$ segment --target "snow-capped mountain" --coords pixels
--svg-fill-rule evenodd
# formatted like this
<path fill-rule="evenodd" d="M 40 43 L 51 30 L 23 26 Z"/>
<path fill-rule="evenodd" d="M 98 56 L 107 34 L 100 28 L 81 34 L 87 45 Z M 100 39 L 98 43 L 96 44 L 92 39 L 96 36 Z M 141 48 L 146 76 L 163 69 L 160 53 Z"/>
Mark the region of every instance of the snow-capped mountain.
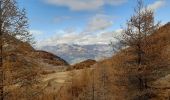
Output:
<path fill-rule="evenodd" d="M 59 56 L 64 59 L 71 64 L 80 62 L 81 61 L 88 59 L 92 59 L 97 60 L 102 59 L 107 57 L 111 57 L 113 53 L 112 49 L 109 45 L 103 44 L 94 44 L 86 45 L 70 44 L 58 44 L 54 46 L 47 46 L 39 47 L 38 49 L 44 50 L 50 52 L 51 52 Z"/>

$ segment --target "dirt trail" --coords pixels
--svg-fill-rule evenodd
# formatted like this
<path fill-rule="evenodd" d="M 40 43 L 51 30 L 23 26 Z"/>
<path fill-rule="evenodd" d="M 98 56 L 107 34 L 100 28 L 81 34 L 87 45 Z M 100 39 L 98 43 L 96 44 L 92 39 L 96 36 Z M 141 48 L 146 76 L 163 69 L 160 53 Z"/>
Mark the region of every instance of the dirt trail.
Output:
<path fill-rule="evenodd" d="M 69 71 L 62 72 L 58 72 L 50 74 L 44 76 L 43 81 L 43 86 L 46 91 L 51 92 L 57 92 L 62 88 L 66 86 L 71 83 L 72 75 L 74 75 L 74 77 L 78 77 L 81 73 L 83 70 L 83 69 L 79 70 Z M 91 69 L 90 67 L 89 69 Z"/>
<path fill-rule="evenodd" d="M 53 81 L 52 80 L 56 82 L 57 83 L 61 83 L 59 84 L 63 83 L 63 84 L 70 78 L 69 75 L 70 72 L 68 71 L 66 72 L 58 72 L 51 74 L 50 74 L 46 76 L 45 77 L 43 81 L 45 82 L 49 81 Z"/>

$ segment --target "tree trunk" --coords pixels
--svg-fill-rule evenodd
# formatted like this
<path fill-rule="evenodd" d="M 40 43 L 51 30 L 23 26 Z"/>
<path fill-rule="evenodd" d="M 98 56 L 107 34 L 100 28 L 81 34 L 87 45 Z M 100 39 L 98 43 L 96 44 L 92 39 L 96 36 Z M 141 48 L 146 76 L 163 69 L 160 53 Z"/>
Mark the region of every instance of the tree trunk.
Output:
<path fill-rule="evenodd" d="M 2 44 L 3 40 L 2 41 L 3 36 L 2 38 L 2 32 L 0 28 L 0 100 L 3 100 L 3 42 Z"/>
<path fill-rule="evenodd" d="M 138 77 L 139 83 L 139 90 L 142 91 L 143 89 L 143 79 L 140 77 Z"/>
<path fill-rule="evenodd" d="M 94 91 L 95 93 L 94 87 L 95 89 L 94 84 L 94 68 L 93 71 L 92 76 L 93 74 L 92 78 L 93 76 L 92 81 L 92 100 L 95 100 L 95 96 L 93 95 L 95 95 Z"/>
<path fill-rule="evenodd" d="M 0 1 L 0 100 L 3 100 L 4 98 L 3 93 L 4 95 L 3 86 L 3 37 L 2 24 L 2 1 Z"/>
<path fill-rule="evenodd" d="M 3 49 L 2 46 L 2 34 L 1 36 L 1 40 L 0 53 L 0 100 L 3 100 L 3 93 L 4 95 L 3 90 L 3 63 L 2 50 Z"/>

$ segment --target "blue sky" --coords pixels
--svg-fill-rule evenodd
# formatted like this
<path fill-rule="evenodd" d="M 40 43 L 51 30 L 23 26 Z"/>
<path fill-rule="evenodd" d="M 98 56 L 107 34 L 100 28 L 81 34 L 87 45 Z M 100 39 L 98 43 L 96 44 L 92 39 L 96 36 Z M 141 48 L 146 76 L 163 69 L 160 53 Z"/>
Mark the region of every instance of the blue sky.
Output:
<path fill-rule="evenodd" d="M 37 45 L 55 45 L 61 43 L 71 43 L 84 44 L 109 43 L 109 42 L 114 34 L 118 34 L 121 30 L 121 26 L 124 26 L 125 23 L 130 17 L 133 13 L 133 9 L 136 5 L 136 1 L 134 0 L 18 0 L 19 4 L 19 6 L 26 9 L 29 20 L 30 28 L 30 30 L 34 35 L 37 42 Z M 150 7 L 155 10 L 155 19 L 161 21 L 162 21 L 163 24 L 169 21 L 170 21 L 170 0 L 144 0 L 146 6 Z"/>

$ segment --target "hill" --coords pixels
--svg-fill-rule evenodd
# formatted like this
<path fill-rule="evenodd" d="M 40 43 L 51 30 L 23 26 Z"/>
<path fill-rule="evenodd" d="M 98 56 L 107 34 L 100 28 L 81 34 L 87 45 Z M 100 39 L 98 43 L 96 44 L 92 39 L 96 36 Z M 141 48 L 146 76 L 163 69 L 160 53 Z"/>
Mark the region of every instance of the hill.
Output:
<path fill-rule="evenodd" d="M 69 65 L 66 61 L 59 57 L 51 53 L 44 51 L 38 50 L 35 50 L 33 53 L 32 51 L 34 59 L 35 57 L 43 60 L 43 62 L 54 65 L 55 66 L 68 66 Z"/>
<path fill-rule="evenodd" d="M 36 50 L 29 44 L 25 42 L 23 42 L 13 37 L 8 35 L 9 36 L 5 36 L 5 39 L 6 41 L 4 45 L 3 52 L 5 56 L 5 60 L 7 58 L 12 60 L 14 61 L 18 59 L 19 61 L 16 63 L 25 63 L 21 61 L 24 59 L 31 64 L 35 63 L 42 68 L 49 69 L 53 69 L 51 68 L 55 69 L 56 67 L 56 69 L 60 66 L 69 66 L 69 65 L 66 61 L 59 57 L 51 53 L 43 51 Z"/>
<path fill-rule="evenodd" d="M 73 65 L 67 68 L 67 70 L 75 70 L 82 69 L 89 68 L 95 64 L 96 63 L 98 63 L 94 60 L 89 59 L 84 61 L 83 61 L 79 63 Z"/>
<path fill-rule="evenodd" d="M 152 52 L 161 56 L 161 57 L 156 59 L 156 62 L 154 62 L 154 67 L 150 69 L 149 68 L 146 70 L 144 71 L 153 70 L 150 74 L 147 74 L 148 78 L 149 76 L 151 80 L 148 80 L 148 92 L 151 94 L 146 94 L 145 97 L 147 97 L 141 100 L 148 100 L 146 98 L 153 98 L 149 100 L 168 100 L 170 96 L 170 88 L 169 83 L 170 77 L 170 23 L 167 23 L 159 28 L 159 29 L 149 36 L 146 38 L 148 39 L 153 43 L 152 45 L 154 46 L 152 50 L 154 51 Z M 131 83 L 133 83 L 134 84 L 138 82 L 134 80 L 136 79 L 130 76 L 132 72 L 130 68 L 130 72 L 128 73 L 128 69 L 125 68 L 128 66 L 123 66 L 122 60 L 123 61 L 129 61 L 126 59 L 131 59 L 128 57 L 130 56 L 125 53 L 121 51 L 122 52 L 119 52 L 111 58 L 110 59 L 106 59 L 97 63 L 95 66 L 98 68 L 105 66 L 105 70 L 109 71 L 108 72 L 108 74 L 111 70 L 111 74 L 108 75 L 113 77 L 111 78 L 114 79 L 112 88 L 113 93 L 115 93 L 114 97 L 117 97 L 118 100 L 121 100 L 130 97 L 130 98 L 136 95 L 141 95 L 143 94 L 138 94 L 138 91 L 132 91 L 136 89 L 135 85 L 131 86 L 132 85 L 127 82 L 128 78 L 128 75 L 132 78 L 129 79 Z M 131 47 L 128 48 L 122 51 L 125 51 L 131 49 Z M 159 66 L 160 62 L 161 63 L 161 67 L 156 67 Z M 161 59 L 164 59 L 164 61 L 161 61 Z M 153 58 L 156 58 L 154 55 Z M 134 99 L 137 100 L 138 100 L 138 98 Z M 121 97 L 125 96 L 124 97 L 124 98 Z M 165 63 L 166 61 L 166 65 Z"/>

